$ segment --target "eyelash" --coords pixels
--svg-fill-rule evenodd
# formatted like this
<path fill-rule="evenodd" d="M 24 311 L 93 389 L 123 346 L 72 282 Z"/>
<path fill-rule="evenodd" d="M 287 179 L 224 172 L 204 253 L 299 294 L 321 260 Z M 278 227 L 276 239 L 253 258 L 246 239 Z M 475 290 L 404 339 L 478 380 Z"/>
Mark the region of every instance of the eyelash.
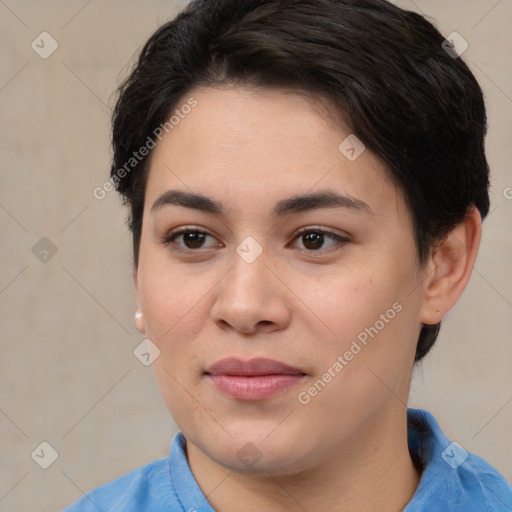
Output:
<path fill-rule="evenodd" d="M 335 246 L 342 246 L 350 241 L 347 237 L 341 236 L 333 232 L 318 228 L 312 227 L 301 229 L 301 230 L 294 235 L 294 241 L 307 234 L 318 234 L 326 236 L 336 242 Z M 162 244 L 166 246 L 175 245 L 174 240 L 182 235 L 191 233 L 209 236 L 215 238 L 207 232 L 191 228 L 184 228 L 177 231 L 167 234 L 161 241 Z M 176 252 L 193 253 L 200 253 L 204 248 L 195 249 L 185 248 L 185 249 L 175 246 L 171 249 Z M 321 249 L 316 250 L 304 249 L 300 249 L 311 254 L 320 253 L 326 251 Z"/>

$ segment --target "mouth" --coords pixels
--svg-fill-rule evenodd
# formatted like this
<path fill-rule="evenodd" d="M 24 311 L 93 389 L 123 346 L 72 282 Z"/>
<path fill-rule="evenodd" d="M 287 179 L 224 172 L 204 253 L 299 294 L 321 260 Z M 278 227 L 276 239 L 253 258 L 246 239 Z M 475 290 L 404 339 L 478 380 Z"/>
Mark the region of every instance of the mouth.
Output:
<path fill-rule="evenodd" d="M 307 375 L 304 371 L 275 360 L 261 358 L 244 361 L 234 358 L 228 358 L 219 361 L 212 365 L 204 373 L 218 391 L 233 398 L 241 400 L 266 400 L 299 384 Z"/>

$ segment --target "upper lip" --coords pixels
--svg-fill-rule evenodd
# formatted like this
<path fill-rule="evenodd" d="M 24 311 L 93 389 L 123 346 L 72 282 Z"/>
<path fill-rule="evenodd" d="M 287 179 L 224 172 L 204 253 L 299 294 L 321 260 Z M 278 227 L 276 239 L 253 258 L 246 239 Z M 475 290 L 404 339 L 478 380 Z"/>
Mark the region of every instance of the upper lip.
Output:
<path fill-rule="evenodd" d="M 299 369 L 275 360 L 264 358 L 256 358 L 245 361 L 237 358 L 226 358 L 218 361 L 206 369 L 206 373 L 210 375 L 248 376 L 277 375 L 304 375 L 306 373 Z"/>

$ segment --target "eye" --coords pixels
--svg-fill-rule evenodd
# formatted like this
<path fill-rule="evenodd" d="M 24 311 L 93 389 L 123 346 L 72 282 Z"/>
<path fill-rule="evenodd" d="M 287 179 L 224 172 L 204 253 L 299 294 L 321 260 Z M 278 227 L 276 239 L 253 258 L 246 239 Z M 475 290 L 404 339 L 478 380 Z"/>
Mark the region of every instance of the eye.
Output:
<path fill-rule="evenodd" d="M 326 230 L 315 228 L 305 228 L 298 233 L 295 240 L 300 239 L 302 240 L 306 251 L 313 252 L 319 252 L 324 244 L 326 239 L 329 239 L 335 243 L 331 246 L 340 246 L 350 241 L 348 238 Z"/>
<path fill-rule="evenodd" d="M 172 250 L 187 252 L 199 252 L 200 249 L 209 248 L 203 244 L 209 238 L 215 241 L 214 237 L 203 231 L 191 228 L 183 228 L 177 231 L 171 232 L 162 239 L 161 243 L 167 246 L 172 246 Z M 327 240 L 333 242 L 330 247 L 341 246 L 350 241 L 348 238 L 326 230 L 309 227 L 298 232 L 294 240 L 302 240 L 304 246 L 304 250 L 308 252 L 320 252 L 326 248 L 322 248 Z M 220 243 L 215 243 L 209 247 L 218 247 Z M 182 244 L 176 242 L 181 238 Z"/>
<path fill-rule="evenodd" d="M 203 244 L 208 237 L 216 240 L 212 236 L 205 232 L 195 229 L 189 228 L 186 228 L 167 234 L 161 242 L 166 246 L 173 245 L 173 249 L 179 251 L 196 250 L 205 248 Z M 184 245 L 185 246 L 181 246 L 175 242 L 180 237 Z"/>

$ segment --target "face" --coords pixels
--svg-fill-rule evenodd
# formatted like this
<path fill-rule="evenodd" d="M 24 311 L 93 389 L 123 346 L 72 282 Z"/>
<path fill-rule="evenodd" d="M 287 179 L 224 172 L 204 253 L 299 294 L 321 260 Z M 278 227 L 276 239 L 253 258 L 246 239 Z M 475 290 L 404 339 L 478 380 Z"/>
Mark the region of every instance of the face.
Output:
<path fill-rule="evenodd" d="M 410 215 L 398 188 L 391 181 L 384 165 L 367 149 L 355 158 L 361 148 L 350 139 L 342 144 L 350 133 L 331 122 L 321 105 L 293 92 L 261 91 L 245 88 L 202 88 L 189 93 L 198 103 L 153 149 L 147 185 L 136 287 L 138 304 L 143 316 L 136 325 L 161 350 L 152 367 L 167 407 L 189 443 L 215 463 L 237 471 L 272 471 L 279 475 L 311 468 L 337 453 L 347 452 L 373 430 L 375 435 L 396 416 L 404 414 L 424 299 Z M 259 459 L 256 466 L 247 461 Z"/>

